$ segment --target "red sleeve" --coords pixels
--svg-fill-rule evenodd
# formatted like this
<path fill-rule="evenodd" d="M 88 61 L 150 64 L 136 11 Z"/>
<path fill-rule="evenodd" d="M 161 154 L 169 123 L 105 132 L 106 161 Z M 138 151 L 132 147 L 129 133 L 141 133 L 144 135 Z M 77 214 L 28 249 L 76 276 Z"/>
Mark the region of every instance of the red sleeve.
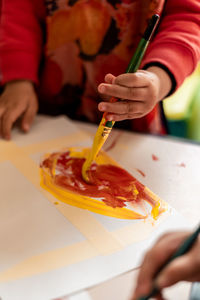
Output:
<path fill-rule="evenodd" d="M 1 0 L 1 5 L 0 43 L 0 83 L 3 84 L 11 80 L 24 79 L 30 80 L 36 83 L 38 82 L 38 68 L 40 60 L 42 45 L 42 34 L 39 20 L 40 16 L 36 14 L 37 0 Z"/>
<path fill-rule="evenodd" d="M 142 67 L 148 64 L 159 63 L 169 70 L 169 72 L 173 75 L 176 82 L 176 88 L 180 86 L 183 81 L 195 68 L 200 57 L 200 0 L 167 0 L 158 31 L 148 49 L 145 57 L 142 63 Z"/>

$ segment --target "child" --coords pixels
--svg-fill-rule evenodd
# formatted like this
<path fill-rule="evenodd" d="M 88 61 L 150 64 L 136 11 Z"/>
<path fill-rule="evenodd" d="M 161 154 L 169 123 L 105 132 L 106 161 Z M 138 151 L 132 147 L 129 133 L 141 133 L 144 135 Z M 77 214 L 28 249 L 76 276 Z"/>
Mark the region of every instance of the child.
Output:
<path fill-rule="evenodd" d="M 103 111 L 108 112 L 108 120 L 128 120 L 125 125 L 133 130 L 162 134 L 166 132 L 162 116 L 162 106 L 157 104 L 165 97 L 173 92 L 194 69 L 200 56 L 200 5 L 199 0 L 98 0 L 7 0 L 1 0 L 0 52 L 0 78 L 3 89 L 0 99 L 0 133 L 3 138 L 10 139 L 12 127 L 16 120 L 21 119 L 21 130 L 28 131 L 39 107 L 40 112 L 54 115 L 65 114 L 72 118 L 95 122 L 99 122 Z M 123 74 L 147 24 L 148 19 L 155 13 L 161 14 L 161 19 L 159 27 L 143 60 L 140 70 L 134 74 Z M 101 102 L 100 97 L 107 100 L 111 96 L 119 97 L 123 101 L 116 103 Z"/>

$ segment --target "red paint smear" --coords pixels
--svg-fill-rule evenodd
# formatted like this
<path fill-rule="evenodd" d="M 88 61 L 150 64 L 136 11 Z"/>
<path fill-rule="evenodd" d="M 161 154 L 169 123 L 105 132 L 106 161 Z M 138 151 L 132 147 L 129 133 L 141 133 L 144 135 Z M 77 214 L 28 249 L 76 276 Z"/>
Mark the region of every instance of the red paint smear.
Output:
<path fill-rule="evenodd" d="M 143 171 L 139 170 L 141 169 L 136 169 L 138 173 L 139 172 L 144 178 L 146 175 Z"/>
<path fill-rule="evenodd" d="M 154 161 L 158 161 L 159 159 L 156 155 L 152 154 L 152 158 Z"/>
<path fill-rule="evenodd" d="M 117 207 L 122 207 L 126 206 L 125 202 L 138 202 L 141 200 L 147 200 L 152 206 L 155 202 L 144 190 L 145 186 L 139 182 L 131 175 L 126 171 L 119 167 L 111 165 L 102 165 L 92 164 L 89 174 L 91 184 L 86 183 L 83 179 L 81 174 L 82 166 L 86 158 L 78 158 L 70 157 L 70 151 L 60 154 L 60 155 L 57 161 L 56 168 L 56 174 L 54 177 L 54 184 L 78 194 L 99 198 L 106 204 L 114 208 Z M 48 168 L 52 175 L 53 162 L 58 154 L 54 153 L 42 162 L 41 167 Z M 138 194 L 133 192 L 136 187 Z M 126 200 L 118 198 L 124 196 Z"/>
<path fill-rule="evenodd" d="M 179 167 L 184 167 L 185 169 L 186 165 L 186 164 L 182 162 L 183 163 L 178 164 Z"/>

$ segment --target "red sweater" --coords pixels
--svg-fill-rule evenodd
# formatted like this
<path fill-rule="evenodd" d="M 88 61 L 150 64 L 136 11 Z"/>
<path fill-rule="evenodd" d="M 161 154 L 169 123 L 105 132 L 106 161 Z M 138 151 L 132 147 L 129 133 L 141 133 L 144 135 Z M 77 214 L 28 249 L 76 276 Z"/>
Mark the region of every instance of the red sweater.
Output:
<path fill-rule="evenodd" d="M 141 67 L 151 64 L 158 64 L 169 71 L 175 82 L 176 89 L 194 69 L 200 57 L 200 0 L 140 0 L 108 1 L 92 0 L 66 1 L 67 5 L 63 1 L 57 0 L 48 1 L 34 0 L 1 0 L 0 52 L 0 81 L 2 85 L 9 81 L 19 79 L 28 79 L 39 85 L 39 96 L 46 106 L 61 103 L 63 109 L 64 93 L 69 98 L 75 99 L 73 92 L 75 90 L 82 99 L 82 111 L 89 109 L 91 102 L 89 98 L 94 98 L 92 92 L 96 91 L 96 87 L 103 79 L 107 71 L 117 75 L 123 72 L 146 25 L 146 20 L 155 12 L 163 13 L 159 28 L 149 47 Z M 155 131 L 150 123 L 155 119 L 158 112 L 156 109 L 134 127 L 145 131 Z M 116 40 L 109 42 L 112 46 L 107 46 L 106 39 L 111 28 L 116 34 Z M 94 34 L 87 30 L 90 22 L 94 30 Z M 89 14 L 93 17 L 88 20 L 83 17 Z M 130 37 L 136 42 L 132 45 L 130 41 Z M 43 43 L 46 35 L 47 44 Z M 47 28 L 47 35 L 45 32 L 44 28 Z M 61 66 L 65 60 L 65 66 Z M 80 113 L 80 107 L 76 112 Z M 73 100 L 68 104 L 72 105 Z M 44 53 L 46 57 L 43 61 Z"/>

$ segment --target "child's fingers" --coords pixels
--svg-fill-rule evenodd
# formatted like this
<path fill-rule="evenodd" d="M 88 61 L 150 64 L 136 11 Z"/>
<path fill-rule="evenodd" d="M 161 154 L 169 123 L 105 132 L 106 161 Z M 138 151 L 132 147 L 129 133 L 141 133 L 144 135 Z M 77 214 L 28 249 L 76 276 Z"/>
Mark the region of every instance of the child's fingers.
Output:
<path fill-rule="evenodd" d="M 200 268 L 200 251 L 199 253 L 200 238 L 188 253 L 178 258 L 177 258 L 168 265 L 161 273 L 156 281 L 159 287 L 162 288 L 168 287 L 175 284 L 180 281 L 198 281 L 200 280 L 200 276 L 199 272 Z"/>
<path fill-rule="evenodd" d="M 0 102 L 0 119 L 3 114 L 5 110 L 5 105 L 4 107 L 3 103 L 1 104 Z"/>
<path fill-rule="evenodd" d="M 106 74 L 105 78 L 104 78 L 106 83 L 112 84 L 114 81 L 116 77 L 113 75 L 109 73 L 107 74 Z"/>
<path fill-rule="evenodd" d="M 15 120 L 14 121 L 13 114 L 9 111 L 8 111 L 4 113 L 1 120 L 1 135 L 4 139 L 9 140 L 10 140 L 11 136 L 11 129 L 13 124 Z"/>
<path fill-rule="evenodd" d="M 157 282 L 157 284 L 161 289 L 175 284 L 180 281 L 185 280 L 183 281 L 189 280 L 193 275 L 194 269 L 190 258 L 186 255 L 185 256 L 178 258 L 175 260 L 168 266 L 166 268 L 161 274 L 156 282 Z"/>
<path fill-rule="evenodd" d="M 111 98 L 110 96 L 102 94 L 100 94 L 100 100 L 104 102 L 109 102 Z"/>
<path fill-rule="evenodd" d="M 138 113 L 142 113 L 144 109 L 144 102 L 136 101 L 119 101 L 114 103 L 104 102 L 99 103 L 98 107 L 100 111 L 116 114 L 122 115 L 126 115 L 127 117 L 131 117 L 133 114 Z"/>
<path fill-rule="evenodd" d="M 11 130 L 14 123 L 23 112 L 23 108 L 21 105 L 20 107 L 16 107 L 16 108 L 5 111 L 5 112 L 2 117 L 1 124 L 1 133 L 2 137 L 6 139 L 6 140 L 10 140 L 11 136 Z"/>
<path fill-rule="evenodd" d="M 123 86 L 128 87 L 145 87 L 149 86 L 150 80 L 150 74 L 145 71 L 140 70 L 135 73 L 128 73 L 122 74 L 116 77 L 114 81 L 112 83 Z"/>
<path fill-rule="evenodd" d="M 31 125 L 37 112 L 38 108 L 37 103 L 33 102 L 31 102 L 24 114 L 22 119 L 21 126 L 22 130 L 25 132 L 29 131 Z"/>
<path fill-rule="evenodd" d="M 163 260 L 160 256 L 160 249 L 159 245 L 156 245 L 152 250 L 148 251 L 144 258 L 139 274 L 137 280 L 137 282 L 133 298 L 138 298 L 142 296 L 146 295 L 150 292 L 152 287 L 153 279 L 157 271 L 162 264 Z"/>
<path fill-rule="evenodd" d="M 147 89 L 144 87 L 137 88 L 130 87 L 126 87 L 114 84 L 103 84 L 103 83 L 99 85 L 98 90 L 100 93 L 116 97 L 121 99 L 138 100 L 144 100 L 147 95 Z"/>
<path fill-rule="evenodd" d="M 108 114 L 106 115 L 106 119 L 109 121 L 121 121 L 129 119 L 133 119 L 140 118 L 144 115 L 141 113 L 133 113 L 132 115 L 122 114 Z"/>
<path fill-rule="evenodd" d="M 177 233 L 170 233 L 162 236 L 153 247 L 149 250 L 145 256 L 141 266 L 141 268 L 138 276 L 137 283 L 134 296 L 136 298 L 149 293 L 155 276 L 160 267 L 163 265 L 170 256 L 177 248 L 177 247 L 180 243 L 180 233 L 176 234 Z"/>
<path fill-rule="evenodd" d="M 173 233 L 169 233 L 162 236 L 152 248 L 152 249 L 148 251 L 144 258 L 138 277 L 134 297 L 139 297 L 142 295 L 149 293 L 151 287 L 155 276 L 160 268 L 175 251 L 180 244 L 188 235 L 188 233 L 182 232 L 177 232 Z"/>

